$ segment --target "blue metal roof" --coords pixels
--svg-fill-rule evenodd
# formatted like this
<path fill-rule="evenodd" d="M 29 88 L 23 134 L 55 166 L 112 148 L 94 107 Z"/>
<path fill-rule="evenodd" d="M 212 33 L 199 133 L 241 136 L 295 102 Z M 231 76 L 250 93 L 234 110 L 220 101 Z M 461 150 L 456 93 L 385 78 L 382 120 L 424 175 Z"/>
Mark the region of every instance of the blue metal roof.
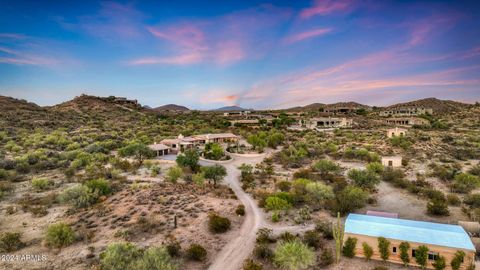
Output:
<path fill-rule="evenodd" d="M 355 234 L 372 236 L 373 237 L 383 237 L 398 240 L 449 247 L 475 251 L 475 248 L 468 235 L 461 226 L 436 223 L 383 217 L 354 214 L 349 214 L 345 223 L 345 232 Z"/>

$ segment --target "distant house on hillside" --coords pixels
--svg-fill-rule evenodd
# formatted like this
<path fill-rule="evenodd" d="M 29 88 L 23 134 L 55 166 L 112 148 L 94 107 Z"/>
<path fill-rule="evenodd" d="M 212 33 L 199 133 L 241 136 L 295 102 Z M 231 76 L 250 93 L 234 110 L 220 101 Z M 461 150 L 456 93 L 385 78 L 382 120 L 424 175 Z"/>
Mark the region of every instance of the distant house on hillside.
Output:
<path fill-rule="evenodd" d="M 237 135 L 230 133 L 218 133 L 216 134 L 204 134 L 196 135 L 185 137 L 181 134 L 176 138 L 172 139 L 164 139 L 159 143 L 170 147 L 169 151 L 176 153 L 195 148 L 199 146 L 202 146 L 208 143 L 217 143 L 221 144 L 226 143 L 237 143 L 241 139 Z"/>
<path fill-rule="evenodd" d="M 400 107 L 398 108 L 392 108 L 380 111 L 379 115 L 382 116 L 417 116 L 423 114 L 433 114 L 433 109 L 429 108 L 419 107 Z"/>
<path fill-rule="evenodd" d="M 387 131 L 387 136 L 388 138 L 397 137 L 402 137 L 406 135 L 407 131 L 407 129 L 396 127 L 395 128 L 389 129 Z"/>
<path fill-rule="evenodd" d="M 418 125 L 418 126 L 429 125 L 430 123 L 427 119 L 416 117 L 407 117 L 405 118 L 388 118 L 384 121 L 388 124 L 397 125 L 407 126 L 411 126 Z"/>
<path fill-rule="evenodd" d="M 327 117 L 318 117 L 316 118 L 311 118 L 310 120 L 306 121 L 306 127 L 312 129 L 337 128 L 347 128 L 352 126 L 353 124 L 353 120 L 345 118 Z"/>
<path fill-rule="evenodd" d="M 446 261 L 447 269 L 451 269 L 450 264 L 457 251 L 462 251 L 466 254 L 460 269 L 465 270 L 474 262 L 475 254 L 475 248 L 469 236 L 461 226 L 409 220 L 368 215 L 350 214 L 345 221 L 345 232 L 344 239 L 353 238 L 357 239 L 357 244 L 355 250 L 355 256 L 360 257 L 364 257 L 364 252 L 362 246 L 364 242 L 374 249 L 371 259 L 377 260 L 381 260 L 381 254 L 378 247 L 378 237 L 386 238 L 390 243 L 388 248 L 390 253 L 388 261 L 401 264 L 403 263 L 400 257 L 400 244 L 403 242 L 408 242 L 410 246 L 408 253 L 410 260 L 409 265 L 414 266 L 419 266 L 415 259 L 418 248 L 423 245 L 428 247 L 427 262 L 427 268 L 433 269 L 432 263 L 440 256 L 444 257 Z"/>
<path fill-rule="evenodd" d="M 164 144 L 159 143 L 155 143 L 151 145 L 149 145 L 149 147 L 150 149 L 155 152 L 155 153 L 157 157 L 160 156 L 168 155 L 170 153 L 171 147 L 168 146 Z"/>
<path fill-rule="evenodd" d="M 402 157 L 400 156 L 383 156 L 381 161 L 383 166 L 388 167 L 401 167 L 402 165 Z"/>

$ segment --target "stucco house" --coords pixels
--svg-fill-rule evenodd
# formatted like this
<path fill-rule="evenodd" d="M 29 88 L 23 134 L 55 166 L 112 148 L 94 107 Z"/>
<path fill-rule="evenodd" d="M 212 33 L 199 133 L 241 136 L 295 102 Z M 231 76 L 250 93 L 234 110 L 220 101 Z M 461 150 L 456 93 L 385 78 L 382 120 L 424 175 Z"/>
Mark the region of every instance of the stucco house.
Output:
<path fill-rule="evenodd" d="M 195 148 L 199 146 L 202 146 L 208 143 L 217 143 L 221 144 L 226 143 L 235 143 L 239 141 L 239 136 L 231 133 L 219 133 L 215 134 L 204 134 L 196 135 L 185 137 L 181 134 L 175 139 L 163 139 L 160 143 L 170 147 L 170 151 L 176 153 Z"/>
<path fill-rule="evenodd" d="M 155 153 L 157 157 L 160 156 L 168 155 L 170 153 L 171 147 L 161 143 L 155 143 L 151 145 L 149 145 L 149 147 L 150 149 L 155 152 Z"/>
<path fill-rule="evenodd" d="M 418 125 L 421 126 L 428 125 L 431 123 L 426 119 L 418 117 L 406 117 L 404 118 L 388 118 L 385 120 L 387 124 L 395 125 L 410 126 Z"/>
<path fill-rule="evenodd" d="M 455 256 L 456 251 L 462 251 L 466 254 L 460 269 L 465 270 L 474 261 L 475 255 L 475 248 L 469 236 L 461 226 L 420 221 L 374 216 L 355 214 L 349 214 L 345 222 L 345 233 L 344 237 L 345 241 L 349 237 L 358 239 L 355 249 L 355 256 L 360 257 L 365 257 L 362 246 L 364 242 L 374 249 L 371 259 L 377 260 L 381 260 L 381 254 L 378 247 L 378 237 L 385 237 L 390 243 L 389 248 L 390 254 L 387 261 L 401 264 L 403 263 L 400 257 L 401 252 L 399 247 L 402 242 L 408 242 L 410 246 L 408 253 L 410 260 L 409 265 L 414 266 L 418 266 L 415 259 L 417 248 L 423 245 L 428 247 L 427 263 L 426 268 L 433 269 L 432 263 L 441 255 L 445 258 L 448 270 L 452 269 L 450 263 Z"/>
<path fill-rule="evenodd" d="M 353 125 L 353 121 L 352 120 L 347 118 L 327 117 L 319 117 L 315 118 L 311 118 L 310 120 L 306 121 L 306 127 L 311 129 L 336 128 L 347 128 L 352 126 Z"/>
<path fill-rule="evenodd" d="M 397 137 L 401 137 L 406 135 L 407 131 L 407 129 L 396 127 L 395 128 L 389 129 L 387 131 L 387 136 L 388 138 Z"/>
<path fill-rule="evenodd" d="M 383 166 L 388 167 L 401 167 L 402 165 L 402 157 L 400 156 L 383 156 L 381 162 Z"/>

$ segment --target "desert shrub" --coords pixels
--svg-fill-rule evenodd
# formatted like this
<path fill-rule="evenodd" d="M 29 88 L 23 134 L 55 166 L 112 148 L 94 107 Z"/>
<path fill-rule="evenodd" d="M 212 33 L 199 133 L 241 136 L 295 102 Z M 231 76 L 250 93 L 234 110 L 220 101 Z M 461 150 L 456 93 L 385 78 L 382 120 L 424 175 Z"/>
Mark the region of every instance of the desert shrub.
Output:
<path fill-rule="evenodd" d="M 24 247 L 25 245 L 26 244 L 21 241 L 21 234 L 19 233 L 6 232 L 1 234 L 0 235 L 0 252 L 11 252 L 16 251 Z"/>
<path fill-rule="evenodd" d="M 181 178 L 183 175 L 183 170 L 178 166 L 172 166 L 167 170 L 166 179 L 167 180 L 173 183 L 176 183 L 180 177 Z"/>
<path fill-rule="evenodd" d="M 369 261 L 370 260 L 372 255 L 373 255 L 373 248 L 365 242 L 363 242 L 362 245 L 364 255 L 367 261 Z"/>
<path fill-rule="evenodd" d="M 38 191 L 46 190 L 50 188 L 53 184 L 53 181 L 43 178 L 35 178 L 31 180 L 31 183 L 34 189 Z"/>
<path fill-rule="evenodd" d="M 253 253 L 256 258 L 264 260 L 271 260 L 273 257 L 273 251 L 269 248 L 267 244 L 261 243 L 255 246 Z"/>
<path fill-rule="evenodd" d="M 401 242 L 399 246 L 400 252 L 400 257 L 405 267 L 406 266 L 407 266 L 410 261 L 409 253 L 410 245 L 408 242 Z"/>
<path fill-rule="evenodd" d="M 466 204 L 472 207 L 473 208 L 480 208 L 480 193 L 476 193 L 474 194 L 470 194 L 465 197 L 464 202 Z"/>
<path fill-rule="evenodd" d="M 472 190 L 479 186 L 480 181 L 477 176 L 472 175 L 467 173 L 461 173 L 457 175 L 456 175 L 454 179 L 454 181 L 452 185 L 452 189 L 456 192 L 461 193 L 468 193 Z"/>
<path fill-rule="evenodd" d="M 316 230 L 322 233 L 324 238 L 331 240 L 333 237 L 332 224 L 329 222 L 323 221 L 321 221 L 316 224 L 315 229 Z"/>
<path fill-rule="evenodd" d="M 0 169 L 0 180 L 2 180 L 7 179 L 9 175 L 7 171 L 3 169 Z"/>
<path fill-rule="evenodd" d="M 62 203 L 67 203 L 72 205 L 77 208 L 83 208 L 88 207 L 96 202 L 98 198 L 98 194 L 93 192 L 87 187 L 83 185 L 77 185 L 64 190 L 59 196 L 59 201 Z"/>
<path fill-rule="evenodd" d="M 201 172 L 197 173 L 192 175 L 192 182 L 199 186 L 204 186 L 205 182 L 205 178 L 203 173 Z"/>
<path fill-rule="evenodd" d="M 110 184 L 107 180 L 103 179 L 93 179 L 93 180 L 86 181 L 84 185 L 88 187 L 91 191 L 100 196 L 107 195 L 111 193 L 112 191 L 110 185 Z"/>
<path fill-rule="evenodd" d="M 453 259 L 452 259 L 450 264 L 452 268 L 452 270 L 459 270 L 463 262 L 466 255 L 464 251 L 460 251 L 460 250 L 456 252 Z"/>
<path fill-rule="evenodd" d="M 468 171 L 468 173 L 472 174 L 473 175 L 480 176 L 480 164 L 478 164 L 476 165 L 471 167 Z"/>
<path fill-rule="evenodd" d="M 366 189 L 373 190 L 375 187 L 380 181 L 376 173 L 373 172 L 368 170 L 363 170 L 353 169 L 348 172 L 348 177 L 352 180 L 355 185 L 364 189 Z"/>
<path fill-rule="evenodd" d="M 165 247 L 151 247 L 144 251 L 141 257 L 135 261 L 132 268 L 135 270 L 174 270 L 179 269 L 177 265 L 172 259 Z"/>
<path fill-rule="evenodd" d="M 209 215 L 209 220 L 208 224 L 209 226 L 209 230 L 213 233 L 223 233 L 229 230 L 231 225 L 230 219 L 223 217 L 213 213 Z"/>
<path fill-rule="evenodd" d="M 352 186 L 348 186 L 337 193 L 336 196 L 335 204 L 333 208 L 334 213 L 340 212 L 342 214 L 348 213 L 360 208 L 364 207 L 367 201 L 369 193 L 365 191 L 358 187 Z"/>
<path fill-rule="evenodd" d="M 444 256 L 438 256 L 436 260 L 432 263 L 432 267 L 433 266 L 435 270 L 444 270 L 446 267 L 446 260 Z"/>
<path fill-rule="evenodd" d="M 45 239 L 48 246 L 59 248 L 70 245 L 71 244 L 75 241 L 75 237 L 74 232 L 71 227 L 63 223 L 56 223 L 58 224 L 53 224 L 48 227 L 46 233 Z"/>
<path fill-rule="evenodd" d="M 348 237 L 344 244 L 343 245 L 342 253 L 345 257 L 352 258 L 355 256 L 355 250 L 357 242 L 357 240 L 356 238 Z"/>
<path fill-rule="evenodd" d="M 254 260 L 248 259 L 244 262 L 242 270 L 262 270 L 263 268 L 261 264 L 258 264 L 253 261 Z"/>
<path fill-rule="evenodd" d="M 461 204 L 461 200 L 460 197 L 454 194 L 448 194 L 446 198 L 449 205 L 456 206 L 457 206 Z"/>
<path fill-rule="evenodd" d="M 332 188 L 331 187 L 319 182 L 314 182 L 306 184 L 306 189 L 307 193 L 305 199 L 309 204 L 310 205 L 315 208 L 318 208 L 324 205 L 325 201 L 330 200 L 334 198 L 334 193 Z"/>
<path fill-rule="evenodd" d="M 423 245 L 417 248 L 415 254 L 415 260 L 417 264 L 421 266 L 422 269 L 424 269 L 427 263 L 428 256 L 428 252 L 429 250 L 427 246 Z"/>
<path fill-rule="evenodd" d="M 286 231 L 284 232 L 279 235 L 279 239 L 284 242 L 294 241 L 298 240 L 296 235 L 295 235 L 290 232 Z"/>
<path fill-rule="evenodd" d="M 312 167 L 315 171 L 320 172 L 320 173 L 323 179 L 324 178 L 330 174 L 335 174 L 339 172 L 340 170 L 340 166 L 334 162 L 330 160 L 326 159 L 322 159 L 324 160 L 317 161 Z"/>
<path fill-rule="evenodd" d="M 272 230 L 268 228 L 262 228 L 258 230 L 256 240 L 257 243 L 268 243 L 273 242 L 276 240 L 272 238 Z"/>
<path fill-rule="evenodd" d="M 6 193 L 12 191 L 14 188 L 13 184 L 11 182 L 5 181 L 0 181 L 0 192 L 4 192 Z"/>
<path fill-rule="evenodd" d="M 314 253 L 308 246 L 297 240 L 279 243 L 275 250 L 274 257 L 274 261 L 276 265 L 284 269 L 296 270 L 301 269 L 305 269 L 313 265 L 315 261 L 315 257 Z"/>
<path fill-rule="evenodd" d="M 290 191 L 292 185 L 291 182 L 287 181 L 280 181 L 282 182 L 277 183 L 277 187 L 283 192 L 287 192 Z"/>
<path fill-rule="evenodd" d="M 404 172 L 400 169 L 396 169 L 389 167 L 385 167 L 381 175 L 381 179 L 386 182 L 395 183 L 401 181 L 405 176 Z"/>
<path fill-rule="evenodd" d="M 369 171 L 374 173 L 381 174 L 384 170 L 384 166 L 379 162 L 374 162 L 367 164 L 366 168 L 368 172 Z"/>
<path fill-rule="evenodd" d="M 331 249 L 327 249 L 323 250 L 320 256 L 319 266 L 324 267 L 328 266 L 332 264 L 333 264 L 334 260 L 333 251 L 332 253 Z"/>
<path fill-rule="evenodd" d="M 245 214 L 245 206 L 243 205 L 238 205 L 235 211 L 236 214 L 242 216 L 246 215 Z"/>
<path fill-rule="evenodd" d="M 268 210 L 280 211 L 281 210 L 287 210 L 291 208 L 291 204 L 287 201 L 283 199 L 276 196 L 269 196 L 265 201 L 265 208 Z"/>
<path fill-rule="evenodd" d="M 150 170 L 151 170 L 151 176 L 154 177 L 158 176 L 161 172 L 161 168 L 157 165 L 153 165 L 155 166 L 152 166 Z"/>
<path fill-rule="evenodd" d="M 390 138 L 390 142 L 392 145 L 393 146 L 400 147 L 404 149 L 408 149 L 412 144 L 412 143 L 408 138 L 401 136 L 397 136 Z"/>
<path fill-rule="evenodd" d="M 390 248 L 389 250 L 390 243 L 388 240 L 383 237 L 380 237 L 376 240 L 378 240 L 378 247 L 380 254 L 380 256 L 384 262 L 385 261 L 388 260 L 388 259 L 390 255 Z"/>
<path fill-rule="evenodd" d="M 314 230 L 306 231 L 303 237 L 303 242 L 309 246 L 315 249 L 321 248 L 323 245 L 322 238 L 319 232 L 318 232 Z"/>
<path fill-rule="evenodd" d="M 431 199 L 427 204 L 427 213 L 431 215 L 441 216 L 445 216 L 449 215 L 449 210 L 446 201 L 437 199 Z"/>
<path fill-rule="evenodd" d="M 167 244 L 166 247 L 168 254 L 172 257 L 178 257 L 180 254 L 181 250 L 181 246 L 179 242 L 175 241 L 174 241 Z"/>
<path fill-rule="evenodd" d="M 207 256 L 207 252 L 204 247 L 198 244 L 191 244 L 186 251 L 186 257 L 191 260 L 198 261 L 203 261 L 205 260 Z"/>
<path fill-rule="evenodd" d="M 118 270 L 131 269 L 136 260 L 140 258 L 142 254 L 141 250 L 133 244 L 129 243 L 115 243 L 107 246 L 106 250 L 100 254 L 100 262 L 102 270 Z"/>

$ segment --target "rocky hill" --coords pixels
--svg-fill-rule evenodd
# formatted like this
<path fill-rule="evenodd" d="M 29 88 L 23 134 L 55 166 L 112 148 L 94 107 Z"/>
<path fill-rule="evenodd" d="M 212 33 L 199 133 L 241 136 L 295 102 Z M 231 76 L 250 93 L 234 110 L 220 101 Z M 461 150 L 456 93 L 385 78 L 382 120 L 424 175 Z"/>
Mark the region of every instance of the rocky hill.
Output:
<path fill-rule="evenodd" d="M 447 100 L 442 100 L 435 98 L 427 98 L 403 103 L 394 104 L 385 108 L 392 109 L 410 107 L 418 107 L 429 108 L 433 109 L 435 114 L 440 114 L 453 112 L 468 108 L 473 105 L 455 101 Z"/>
<path fill-rule="evenodd" d="M 172 112 L 182 112 L 189 111 L 190 109 L 184 106 L 173 104 L 168 104 L 159 107 L 151 109 L 158 112 L 167 112 L 165 111 Z"/>
<path fill-rule="evenodd" d="M 224 106 L 226 107 L 222 107 L 215 110 L 216 111 L 240 111 L 249 110 L 238 106 Z"/>

